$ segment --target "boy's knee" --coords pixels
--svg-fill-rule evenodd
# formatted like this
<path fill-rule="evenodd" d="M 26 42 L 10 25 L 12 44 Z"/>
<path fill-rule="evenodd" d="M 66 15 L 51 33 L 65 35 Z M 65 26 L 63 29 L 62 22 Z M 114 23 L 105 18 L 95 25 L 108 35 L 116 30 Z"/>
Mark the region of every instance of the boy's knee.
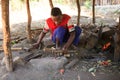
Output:
<path fill-rule="evenodd" d="M 79 26 L 75 26 L 75 28 L 76 34 L 80 35 L 82 31 L 82 30 Z"/>

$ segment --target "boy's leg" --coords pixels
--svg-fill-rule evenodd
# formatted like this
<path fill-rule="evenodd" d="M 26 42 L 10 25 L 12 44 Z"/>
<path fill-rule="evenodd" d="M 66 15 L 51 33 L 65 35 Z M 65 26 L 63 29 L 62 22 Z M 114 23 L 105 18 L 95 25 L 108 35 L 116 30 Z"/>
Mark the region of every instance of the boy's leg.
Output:
<path fill-rule="evenodd" d="M 74 46 L 78 45 L 79 41 L 79 37 L 81 33 L 82 29 L 78 26 L 75 26 L 75 31 L 76 35 L 75 33 L 75 38 L 73 42 L 73 45 L 76 45 Z"/>
<path fill-rule="evenodd" d="M 56 29 L 55 30 L 52 36 L 52 40 L 55 44 L 56 42 L 56 48 L 57 48 L 61 45 L 62 45 L 65 33 L 66 33 L 66 29 L 63 27 L 59 27 Z"/>

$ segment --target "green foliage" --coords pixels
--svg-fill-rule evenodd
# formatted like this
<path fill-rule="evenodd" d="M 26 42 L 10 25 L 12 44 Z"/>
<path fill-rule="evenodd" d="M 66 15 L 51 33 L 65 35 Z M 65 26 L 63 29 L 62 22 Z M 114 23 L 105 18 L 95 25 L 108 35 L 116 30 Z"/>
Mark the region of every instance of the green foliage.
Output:
<path fill-rule="evenodd" d="M 11 43 L 12 45 L 16 44 L 16 41 L 11 41 Z"/>
<path fill-rule="evenodd" d="M 91 0 L 86 0 L 84 4 L 84 6 L 88 9 L 92 8 L 91 7 Z"/>

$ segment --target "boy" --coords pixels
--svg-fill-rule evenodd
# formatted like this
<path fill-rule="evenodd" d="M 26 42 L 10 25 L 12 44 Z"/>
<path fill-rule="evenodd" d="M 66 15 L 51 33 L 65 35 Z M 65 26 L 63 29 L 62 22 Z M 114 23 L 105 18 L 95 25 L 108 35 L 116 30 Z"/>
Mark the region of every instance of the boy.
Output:
<path fill-rule="evenodd" d="M 53 42 L 56 44 L 56 49 L 60 49 L 62 44 L 64 43 L 62 42 L 65 42 L 64 46 L 62 48 L 63 51 L 67 51 L 71 44 L 75 46 L 77 46 L 77 45 L 79 41 L 79 36 L 81 33 L 81 28 L 78 26 L 74 26 L 73 24 L 70 16 L 66 14 L 62 14 L 61 10 L 57 7 L 53 7 L 55 8 L 52 8 L 51 13 L 51 17 L 46 20 L 45 25 L 43 29 L 43 30 L 39 36 L 38 41 L 34 44 L 33 45 L 34 48 L 38 48 L 39 46 L 39 45 L 47 32 L 50 31 L 52 35 L 51 37 Z"/>

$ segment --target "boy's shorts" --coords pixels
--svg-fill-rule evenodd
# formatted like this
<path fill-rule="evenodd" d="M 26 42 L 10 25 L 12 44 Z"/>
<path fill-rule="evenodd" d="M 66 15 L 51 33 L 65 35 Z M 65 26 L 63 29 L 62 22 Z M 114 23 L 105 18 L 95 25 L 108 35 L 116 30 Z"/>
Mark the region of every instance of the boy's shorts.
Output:
<path fill-rule="evenodd" d="M 55 30 L 52 36 L 52 40 L 55 44 L 56 43 L 56 39 L 57 37 L 60 41 L 60 45 L 61 45 L 65 42 L 67 42 L 68 38 L 69 40 L 70 35 L 67 29 L 63 27 L 59 27 L 56 29 Z M 78 26 L 75 26 L 75 37 L 73 41 L 73 45 L 76 45 L 74 46 L 78 45 L 79 41 L 79 37 L 81 33 L 82 29 Z"/>

